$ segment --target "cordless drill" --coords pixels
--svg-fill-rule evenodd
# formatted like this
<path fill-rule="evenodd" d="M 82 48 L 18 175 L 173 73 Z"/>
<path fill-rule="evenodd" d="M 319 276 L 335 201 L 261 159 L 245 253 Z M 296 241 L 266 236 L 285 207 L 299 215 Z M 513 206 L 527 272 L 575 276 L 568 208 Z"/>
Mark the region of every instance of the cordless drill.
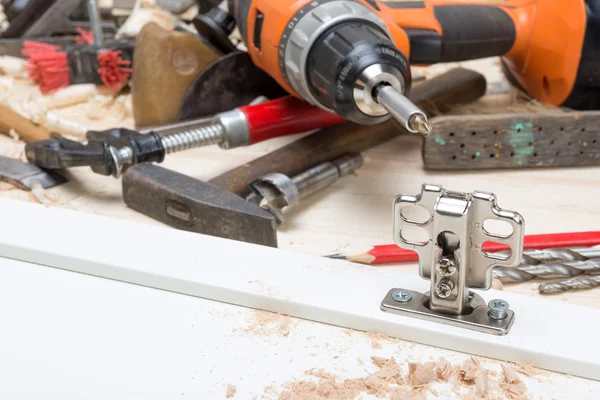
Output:
<path fill-rule="evenodd" d="M 421 65 L 460 61 L 501 55 L 503 66 L 510 80 L 530 95 L 548 104 L 580 109 L 600 108 L 600 0 L 474 0 L 470 2 L 450 0 L 403 1 L 347 0 L 229 0 L 229 10 L 233 13 L 253 61 L 273 77 L 291 94 L 352 121 L 364 125 L 378 123 L 392 116 L 410 131 L 427 134 L 429 129 L 425 115 L 406 98 L 411 86 L 410 64 Z"/>

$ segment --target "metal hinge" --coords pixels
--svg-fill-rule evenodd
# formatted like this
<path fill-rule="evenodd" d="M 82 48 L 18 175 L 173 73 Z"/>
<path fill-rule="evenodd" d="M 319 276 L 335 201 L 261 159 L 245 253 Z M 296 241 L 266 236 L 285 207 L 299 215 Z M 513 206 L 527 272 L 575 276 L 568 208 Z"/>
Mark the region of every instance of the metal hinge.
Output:
<path fill-rule="evenodd" d="M 383 311 L 391 312 L 463 327 L 499 335 L 507 334 L 514 320 L 514 312 L 508 309 L 508 303 L 502 300 L 493 300 L 487 305 L 480 296 L 470 291 L 471 288 L 489 290 L 492 280 L 492 269 L 497 266 L 517 267 L 522 257 L 524 220 L 520 214 L 498 208 L 494 194 L 481 192 L 466 193 L 452 192 L 435 185 L 423 185 L 421 194 L 417 196 L 400 195 L 394 201 L 394 240 L 399 247 L 415 250 L 419 254 L 420 276 L 431 281 L 431 291 L 424 294 L 404 289 L 392 289 L 383 301 L 381 307 Z M 490 220 L 504 221 L 510 225 L 510 232 L 495 233 L 485 229 L 484 224 Z M 486 253 L 481 248 L 486 241 L 505 244 L 511 251 L 497 253 Z"/>

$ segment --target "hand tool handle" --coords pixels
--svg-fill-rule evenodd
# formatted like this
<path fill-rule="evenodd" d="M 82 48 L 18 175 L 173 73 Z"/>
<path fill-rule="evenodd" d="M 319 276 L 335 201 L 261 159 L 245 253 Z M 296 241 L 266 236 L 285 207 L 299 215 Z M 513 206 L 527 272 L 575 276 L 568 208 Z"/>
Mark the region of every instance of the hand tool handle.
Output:
<path fill-rule="evenodd" d="M 250 145 L 264 141 L 272 138 L 300 133 L 340 124 L 346 121 L 343 118 L 336 114 L 331 113 L 305 102 L 291 96 L 287 96 L 272 101 L 257 105 L 240 107 L 239 110 L 246 114 L 250 132 Z"/>
<path fill-rule="evenodd" d="M 8 135 L 11 129 L 18 133 L 20 139 L 26 142 L 31 142 L 49 139 L 51 137 L 51 133 L 46 129 L 35 124 L 26 118 L 14 111 L 8 106 L 0 104 L 0 132 Z"/>
<path fill-rule="evenodd" d="M 412 64 L 429 64 L 503 55 L 503 67 L 512 82 L 533 97 L 552 105 L 561 105 L 568 99 L 570 105 L 592 100 L 589 94 L 580 93 L 580 99 L 569 98 L 577 81 L 577 92 L 591 89 L 595 69 L 593 61 L 599 47 L 597 18 L 585 0 L 568 1 L 558 0 L 509 0 L 499 1 L 469 0 L 430 0 L 426 1 L 402 2 L 382 1 L 379 15 L 386 23 L 399 49 L 408 55 Z"/>
<path fill-rule="evenodd" d="M 390 140 L 405 131 L 392 121 L 373 126 L 362 126 L 350 123 L 324 129 L 281 148 L 267 155 L 212 179 L 210 182 L 222 188 L 244 197 L 250 193 L 249 184 L 259 178 L 269 173 L 278 172 L 289 176 L 293 176 L 318 164 L 341 157 L 345 154 L 363 151 Z M 486 86 L 485 78 L 481 74 L 467 69 L 457 68 L 415 87 L 411 93 L 410 99 L 427 113 L 444 112 L 453 106 L 473 102 L 485 94 Z"/>
<path fill-rule="evenodd" d="M 504 55 L 510 51 L 517 39 L 517 21 L 524 13 L 528 16 L 527 3 L 520 0 L 510 0 L 493 4 L 481 1 L 459 2 L 443 0 L 435 0 L 426 2 L 402 3 L 384 2 L 383 14 L 389 11 L 396 23 L 403 28 L 410 40 L 410 63 L 425 64 L 465 60 Z"/>

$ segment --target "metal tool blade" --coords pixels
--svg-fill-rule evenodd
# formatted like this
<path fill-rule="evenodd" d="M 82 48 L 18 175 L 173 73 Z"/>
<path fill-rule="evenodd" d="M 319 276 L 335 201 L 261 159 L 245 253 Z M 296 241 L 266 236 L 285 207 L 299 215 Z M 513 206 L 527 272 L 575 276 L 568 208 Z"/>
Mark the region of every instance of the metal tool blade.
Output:
<path fill-rule="evenodd" d="M 142 163 L 132 167 L 123 175 L 123 198 L 127 206 L 150 217 L 175 228 L 198 233 L 273 247 L 277 247 L 276 219 L 270 213 L 234 194 L 216 186 L 170 170 L 148 163 Z"/>
<path fill-rule="evenodd" d="M 31 190 L 37 184 L 46 189 L 68 182 L 66 178 L 58 173 L 46 171 L 32 164 L 25 163 L 20 161 L 0 156 L 0 181 L 7 182 L 23 190 Z"/>
<path fill-rule="evenodd" d="M 203 72 L 187 91 L 180 109 L 178 120 L 182 121 L 210 116 L 242 106 L 247 105 L 260 96 L 265 96 L 270 99 L 278 98 L 287 94 L 279 84 L 263 71 L 254 65 L 247 52 L 234 52 L 218 59 Z"/>

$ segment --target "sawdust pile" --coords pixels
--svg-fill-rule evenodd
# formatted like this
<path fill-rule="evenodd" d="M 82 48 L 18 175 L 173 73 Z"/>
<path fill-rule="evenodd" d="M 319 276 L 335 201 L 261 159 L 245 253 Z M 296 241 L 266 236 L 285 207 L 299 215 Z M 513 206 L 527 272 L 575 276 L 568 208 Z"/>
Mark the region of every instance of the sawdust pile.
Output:
<path fill-rule="evenodd" d="M 353 399 L 362 394 L 367 394 L 397 400 L 421 400 L 426 398 L 428 393 L 438 394 L 430 385 L 436 382 L 448 382 L 450 385 L 447 390 L 452 390 L 463 400 L 485 399 L 494 400 L 507 399 L 526 399 L 530 397 L 525 384 L 518 375 L 518 369 L 506 364 L 502 365 L 503 375 L 487 370 L 473 356 L 460 365 L 454 365 L 442 357 L 436 362 L 408 363 L 408 373 L 404 376 L 402 366 L 393 358 L 372 357 L 371 361 L 379 370 L 367 376 L 359 378 L 341 379 L 321 369 L 313 369 L 305 372 L 308 378 L 286 384 L 278 400 L 342 400 Z"/>
<path fill-rule="evenodd" d="M 237 391 L 237 389 L 235 385 L 233 385 L 229 384 L 227 387 L 226 394 L 226 398 L 228 399 L 234 397 Z"/>
<path fill-rule="evenodd" d="M 374 333 L 368 332 L 370 333 L 363 333 L 370 339 L 371 343 L 371 347 L 374 349 L 382 349 L 383 347 L 383 343 L 392 343 L 396 344 L 402 342 L 397 339 L 384 334 L 378 333 Z M 351 335 L 351 333 L 347 334 Z"/>
<path fill-rule="evenodd" d="M 254 311 L 251 324 L 242 332 L 262 336 L 266 335 L 271 336 L 279 336 L 288 337 L 294 324 L 294 320 L 288 316 L 270 312 L 258 310 Z"/>

